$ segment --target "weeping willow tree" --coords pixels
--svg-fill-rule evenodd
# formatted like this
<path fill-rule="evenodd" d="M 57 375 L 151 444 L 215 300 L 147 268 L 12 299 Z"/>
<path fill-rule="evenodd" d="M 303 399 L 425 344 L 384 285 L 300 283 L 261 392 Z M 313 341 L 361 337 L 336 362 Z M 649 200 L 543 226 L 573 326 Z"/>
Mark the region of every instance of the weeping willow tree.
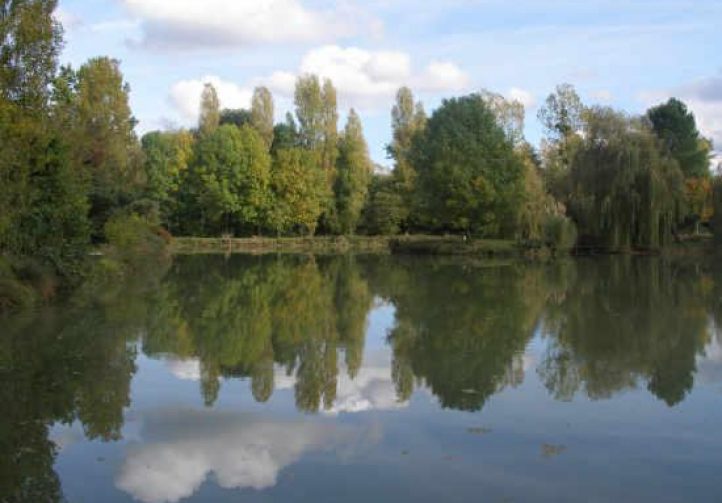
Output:
<path fill-rule="evenodd" d="M 612 250 L 660 248 L 669 243 L 679 221 L 680 207 L 683 201 L 683 176 L 676 162 L 662 154 L 655 136 L 641 120 L 633 119 L 607 108 L 595 107 L 585 111 L 585 129 L 582 144 L 572 160 L 569 176 L 572 188 L 569 209 L 578 226 L 582 243 Z"/>

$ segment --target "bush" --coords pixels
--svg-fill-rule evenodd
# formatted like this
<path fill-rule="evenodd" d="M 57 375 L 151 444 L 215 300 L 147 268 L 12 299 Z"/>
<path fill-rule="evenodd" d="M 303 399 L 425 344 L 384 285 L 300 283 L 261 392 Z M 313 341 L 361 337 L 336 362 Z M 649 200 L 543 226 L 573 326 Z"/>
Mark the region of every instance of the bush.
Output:
<path fill-rule="evenodd" d="M 135 213 L 130 214 L 119 214 L 111 217 L 105 225 L 105 236 L 111 251 L 122 258 L 140 255 L 155 255 L 165 253 L 166 240 L 160 235 L 157 226 L 150 224 L 147 220 Z"/>
<path fill-rule="evenodd" d="M 543 223 L 543 238 L 546 245 L 554 251 L 569 251 L 576 245 L 577 237 L 577 230 L 575 225 L 569 218 L 559 215 L 548 215 Z"/>

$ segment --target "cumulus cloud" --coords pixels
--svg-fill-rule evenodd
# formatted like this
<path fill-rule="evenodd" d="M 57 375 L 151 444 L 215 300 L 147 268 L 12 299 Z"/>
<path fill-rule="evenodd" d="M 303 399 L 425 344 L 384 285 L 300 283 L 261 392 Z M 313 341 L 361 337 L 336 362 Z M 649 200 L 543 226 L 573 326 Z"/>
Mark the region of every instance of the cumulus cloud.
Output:
<path fill-rule="evenodd" d="M 311 50 L 303 57 L 297 72 L 276 72 L 266 79 L 262 79 L 276 92 L 287 95 L 292 94 L 296 76 L 306 74 L 316 74 L 323 78 L 331 78 L 339 93 L 340 99 L 353 106 L 373 105 L 387 102 L 401 86 L 407 85 L 418 92 L 449 92 L 462 90 L 469 86 L 470 80 L 467 74 L 454 63 L 446 61 L 432 61 L 419 71 L 415 71 L 409 54 L 399 51 L 373 51 L 352 47 L 342 47 L 335 45 L 328 45 Z"/>
<path fill-rule="evenodd" d="M 520 88 L 512 87 L 507 94 L 508 98 L 520 102 L 527 110 L 536 106 L 536 99 L 533 94 L 525 90 Z"/>
<path fill-rule="evenodd" d="M 208 410 L 200 411 L 167 410 L 151 413 L 144 417 L 142 436 L 145 443 L 131 446 L 124 462 L 115 479 L 116 486 L 144 503 L 174 503 L 194 494 L 210 474 L 214 477 L 219 486 L 226 489 L 265 489 L 275 486 L 280 471 L 298 460 L 304 452 L 343 446 L 353 442 L 352 432 L 317 423 L 269 421 L 240 414 Z"/>
<path fill-rule="evenodd" d="M 390 368 L 372 367 L 361 368 L 355 379 L 351 379 L 344 373 L 339 375 L 338 386 L 336 400 L 331 409 L 325 412 L 330 414 L 363 412 L 373 410 L 381 410 L 385 411 L 399 409 L 409 406 L 407 402 L 399 402 L 394 384 L 391 378 Z"/>
<path fill-rule="evenodd" d="M 343 362 L 339 365 L 336 398 L 332 408 L 323 412 L 327 414 L 350 413 L 378 410 L 388 411 L 408 407 L 408 402 L 398 402 L 395 386 L 391 376 L 390 362 L 370 355 L 371 362 L 367 361 L 359 370 L 354 379 L 349 378 L 346 366 Z M 164 364 L 174 377 L 181 380 L 199 381 L 201 377 L 200 362 L 196 359 L 181 360 L 177 359 L 167 359 Z M 284 367 L 276 366 L 274 370 L 274 390 L 292 390 L 296 383 L 295 375 L 288 375 Z"/>
<path fill-rule="evenodd" d="M 235 0 L 231 2 L 223 0 L 121 0 L 131 14 L 141 20 L 142 39 L 138 42 L 145 47 L 160 49 L 174 49 L 231 47 L 269 43 L 298 42 L 309 42 L 334 39 L 357 34 L 356 27 L 367 25 L 369 30 L 375 31 L 379 30 L 378 21 L 367 19 L 359 12 L 343 7 L 328 11 L 314 10 L 305 7 L 301 0 Z M 346 20 L 355 20 L 352 25 Z"/>
<path fill-rule="evenodd" d="M 292 98 L 297 76 L 311 74 L 331 79 L 336 87 L 341 106 L 363 108 L 385 106 L 392 100 L 399 87 L 406 85 L 420 93 L 458 92 L 466 89 L 470 83 L 468 75 L 454 63 L 446 61 L 433 61 L 420 70 L 415 72 L 410 55 L 400 51 L 371 51 L 353 47 L 346 48 L 334 45 L 328 45 L 311 50 L 302 59 L 297 71 L 277 71 L 266 77 L 252 79 L 243 86 L 224 80 L 217 76 L 206 76 L 199 79 L 184 80 L 172 85 L 169 98 L 171 105 L 186 123 L 197 120 L 201 93 L 205 82 L 212 83 L 218 92 L 222 107 L 237 108 L 250 106 L 253 86 L 266 85 L 281 98 Z M 530 94 L 516 88 L 516 93 L 528 102 L 532 99 Z"/>
<path fill-rule="evenodd" d="M 165 361 L 166 366 L 173 376 L 180 380 L 197 381 L 201 380 L 201 365 L 199 359 L 188 359 L 184 360 L 180 359 L 170 358 Z"/>
<path fill-rule="evenodd" d="M 220 103 L 222 108 L 249 108 L 252 97 L 252 89 L 243 87 L 231 82 L 226 81 L 217 76 L 208 75 L 199 79 L 185 80 L 175 83 L 170 90 L 169 97 L 170 104 L 183 120 L 187 123 L 196 123 L 200 112 L 200 99 L 205 84 L 209 83 L 214 86 L 218 94 Z"/>
<path fill-rule="evenodd" d="M 336 415 L 340 413 L 353 413 L 369 411 L 389 411 L 408 407 L 408 402 L 400 402 L 397 397 L 396 390 L 391 375 L 390 363 L 381 362 L 371 365 L 364 365 L 358 372 L 355 378 L 351 379 L 344 364 L 340 364 L 337 384 L 336 399 L 331 409 L 322 412 L 329 415 Z M 276 373 L 274 385 L 276 390 L 292 389 L 296 382 L 295 376 L 287 376 L 283 370 L 279 368 Z"/>

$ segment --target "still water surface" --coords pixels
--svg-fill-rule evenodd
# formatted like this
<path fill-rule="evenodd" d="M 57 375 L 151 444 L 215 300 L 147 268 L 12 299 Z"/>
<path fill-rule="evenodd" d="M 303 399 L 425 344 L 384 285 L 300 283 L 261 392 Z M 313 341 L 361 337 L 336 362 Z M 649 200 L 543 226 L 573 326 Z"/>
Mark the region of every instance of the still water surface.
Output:
<path fill-rule="evenodd" d="M 589 259 L 547 264 L 463 262 L 447 259 L 375 257 L 181 257 L 123 284 L 97 285 L 61 306 L 0 319 L 0 502 L 168 502 L 571 501 L 719 501 L 722 496 L 722 331 L 722 267 L 636 258 Z"/>

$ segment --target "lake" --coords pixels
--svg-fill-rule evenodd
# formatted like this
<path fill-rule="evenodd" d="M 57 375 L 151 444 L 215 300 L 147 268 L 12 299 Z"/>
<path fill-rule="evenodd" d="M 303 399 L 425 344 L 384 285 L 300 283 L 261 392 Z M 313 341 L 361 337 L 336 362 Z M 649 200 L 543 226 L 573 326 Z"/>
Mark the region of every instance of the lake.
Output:
<path fill-rule="evenodd" d="M 0 318 L 0 502 L 257 502 L 486 501 L 493 502 L 720 501 L 722 491 L 722 262 L 617 257 L 564 260 L 552 263 L 489 262 L 455 258 L 240 256 L 186 256 L 146 270 L 133 279 L 92 284 L 60 305 Z"/>

